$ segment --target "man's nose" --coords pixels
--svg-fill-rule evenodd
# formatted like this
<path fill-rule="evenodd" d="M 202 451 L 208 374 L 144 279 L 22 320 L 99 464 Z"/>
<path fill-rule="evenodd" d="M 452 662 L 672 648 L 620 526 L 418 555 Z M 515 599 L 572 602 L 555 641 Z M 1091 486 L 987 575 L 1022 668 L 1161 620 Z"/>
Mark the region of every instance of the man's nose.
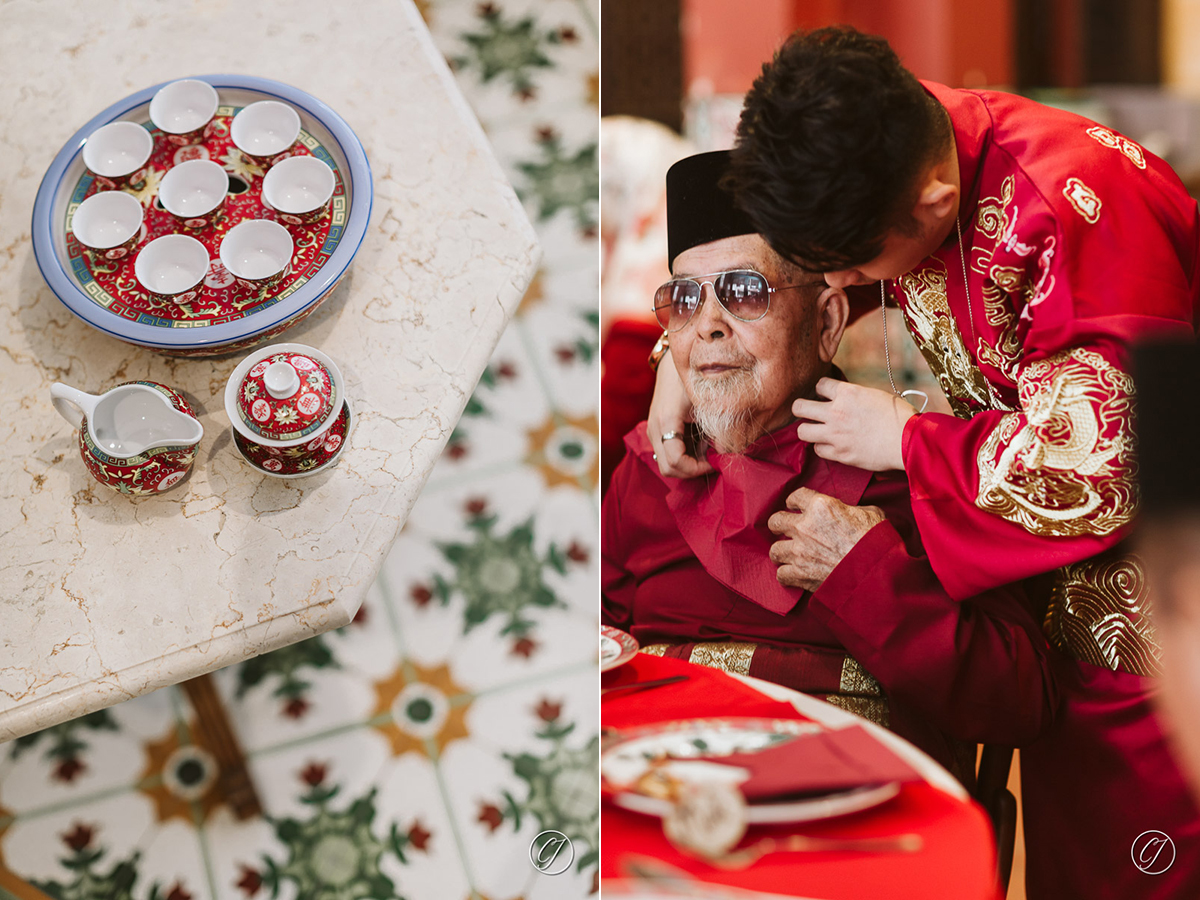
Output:
<path fill-rule="evenodd" d="M 849 286 L 869 283 L 870 279 L 863 275 L 863 273 L 856 269 L 848 269 L 827 272 L 823 274 L 827 284 L 831 287 L 841 289 Z"/>
<path fill-rule="evenodd" d="M 728 333 L 727 312 L 718 300 L 712 285 L 707 283 L 701 287 L 701 303 L 694 316 L 698 332 L 702 337 L 718 337 Z"/>

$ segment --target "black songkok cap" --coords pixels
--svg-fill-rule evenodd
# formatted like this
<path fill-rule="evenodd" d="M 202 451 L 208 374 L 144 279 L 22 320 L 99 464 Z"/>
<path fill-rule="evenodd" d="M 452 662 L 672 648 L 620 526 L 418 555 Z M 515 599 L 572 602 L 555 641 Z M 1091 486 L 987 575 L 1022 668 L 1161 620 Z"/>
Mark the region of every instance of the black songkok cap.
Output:
<path fill-rule="evenodd" d="M 684 157 L 669 168 L 666 176 L 668 240 L 668 262 L 672 272 L 676 256 L 690 248 L 725 238 L 758 232 L 734 202 L 733 195 L 718 186 L 728 167 L 730 153 L 727 149 Z"/>
<path fill-rule="evenodd" d="M 1200 348 L 1192 344 L 1173 344 L 1153 343 L 1136 348 L 1133 359 L 1133 371 L 1137 394 L 1137 414 L 1136 425 L 1139 441 L 1139 469 L 1144 513 L 1151 516 L 1181 513 L 1200 513 L 1200 387 Z"/>

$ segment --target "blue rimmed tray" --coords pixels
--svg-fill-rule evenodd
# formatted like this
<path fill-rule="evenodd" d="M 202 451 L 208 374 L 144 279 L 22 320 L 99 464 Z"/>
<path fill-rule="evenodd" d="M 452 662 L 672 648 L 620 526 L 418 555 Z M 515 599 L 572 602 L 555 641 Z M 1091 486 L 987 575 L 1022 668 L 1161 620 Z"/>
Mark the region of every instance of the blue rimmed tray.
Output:
<path fill-rule="evenodd" d="M 203 143 L 197 147 L 170 146 L 149 123 L 148 104 L 161 85 L 150 86 L 105 109 L 76 132 L 56 156 L 39 186 L 33 212 L 32 239 L 36 262 L 49 287 L 72 312 L 97 329 L 118 339 L 173 355 L 204 356 L 237 351 L 276 336 L 314 311 L 345 275 L 366 232 L 372 204 L 372 177 L 363 147 L 346 122 L 328 106 L 302 90 L 269 79 L 242 75 L 201 75 L 218 91 L 220 106 Z M 196 235 L 207 246 L 212 264 L 199 298 L 180 307 L 148 296 L 133 279 L 134 251 L 124 260 L 97 259 L 82 249 L 69 230 L 71 216 L 80 202 L 99 189 L 83 164 L 81 149 L 89 134 L 112 121 L 133 121 L 149 129 L 156 142 L 146 179 L 126 190 L 142 201 L 146 216 L 143 242 L 180 229 L 156 201 L 158 183 L 171 165 L 203 155 L 221 164 L 243 190 L 229 195 L 221 220 Z M 297 250 L 289 276 L 266 292 L 256 293 L 232 279 L 220 264 L 217 251 L 222 235 L 241 220 L 270 216 L 261 199 L 262 171 L 242 159 L 228 138 L 228 124 L 238 109 L 263 98 L 285 101 L 300 114 L 302 130 L 295 152 L 319 157 L 334 169 L 337 185 L 328 213 L 314 225 L 293 230 Z"/>

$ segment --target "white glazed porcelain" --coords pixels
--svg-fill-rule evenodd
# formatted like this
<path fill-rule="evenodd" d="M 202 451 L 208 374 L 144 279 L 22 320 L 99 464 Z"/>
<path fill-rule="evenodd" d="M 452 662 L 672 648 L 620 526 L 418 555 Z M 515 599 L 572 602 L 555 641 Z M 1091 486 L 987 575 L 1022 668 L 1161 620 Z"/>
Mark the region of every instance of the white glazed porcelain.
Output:
<path fill-rule="evenodd" d="M 142 203 L 130 194 L 123 191 L 104 191 L 92 195 L 83 201 L 72 214 L 71 229 L 76 239 L 84 246 L 111 259 L 121 258 L 127 254 L 139 237 L 144 218 Z"/>
<path fill-rule="evenodd" d="M 219 105 L 219 99 L 216 91 L 209 83 L 196 79 L 182 79 L 168 84 L 155 93 L 149 106 L 149 120 L 174 143 L 189 142 L 202 136 L 203 130 L 212 119 Z"/>
<path fill-rule="evenodd" d="M 244 282 L 267 285 L 284 275 L 290 264 L 294 249 L 294 242 L 287 229 L 275 222 L 263 219 L 257 219 L 242 222 L 232 228 L 222 240 L 219 251 L 221 262 L 234 277 Z"/>
<path fill-rule="evenodd" d="M 178 303 L 191 301 L 208 271 L 209 259 L 207 251 L 201 242 L 187 235 L 172 234 L 160 237 L 148 243 L 138 254 L 135 260 L 135 276 L 140 285 L 149 292 Z"/>
<path fill-rule="evenodd" d="M 132 382 L 119 385 L 98 397 L 57 382 L 50 389 L 53 406 L 79 433 L 78 442 L 81 456 L 90 474 L 104 485 L 125 494 L 147 494 L 166 490 L 181 481 L 194 463 L 197 446 L 203 436 L 203 428 L 182 395 L 170 387 L 153 382 Z"/>
<path fill-rule="evenodd" d="M 203 435 L 202 425 L 196 418 L 174 408 L 169 399 L 157 390 L 146 385 L 134 383 L 121 385 L 98 397 L 57 382 L 50 388 L 55 409 L 75 427 L 79 428 L 86 416 L 90 436 L 98 447 L 110 456 L 124 458 L 140 456 L 152 449 L 171 446 L 190 446 L 199 442 Z"/>
<path fill-rule="evenodd" d="M 196 159 L 173 166 L 162 179 L 158 195 L 163 207 L 188 227 L 203 227 L 208 224 L 209 218 L 225 201 L 229 187 L 229 179 L 221 165 L 208 160 Z"/>
<path fill-rule="evenodd" d="M 110 123 L 98 129 L 89 136 L 83 146 L 82 154 L 84 162 L 89 171 L 106 179 L 123 179 L 139 171 L 149 159 L 153 149 L 153 140 L 147 130 L 134 122 L 119 121 Z"/>
<path fill-rule="evenodd" d="M 272 100 L 265 100 L 250 104 L 238 112 L 232 121 L 230 134 L 235 146 L 254 161 L 267 164 L 275 157 L 289 150 L 298 138 L 301 125 L 299 114 L 288 104 Z"/>
<path fill-rule="evenodd" d="M 274 209 L 287 224 L 300 224 L 319 217 L 332 196 L 335 186 L 335 177 L 329 165 L 312 156 L 294 156 L 277 162 L 265 175 L 262 186 L 262 194 L 270 207 Z"/>

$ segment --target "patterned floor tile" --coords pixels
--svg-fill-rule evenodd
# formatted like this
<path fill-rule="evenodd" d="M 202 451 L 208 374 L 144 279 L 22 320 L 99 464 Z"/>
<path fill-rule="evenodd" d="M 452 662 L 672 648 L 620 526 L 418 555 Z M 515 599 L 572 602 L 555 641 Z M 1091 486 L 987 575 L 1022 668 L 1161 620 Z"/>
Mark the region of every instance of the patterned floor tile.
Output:
<path fill-rule="evenodd" d="M 38 815 L 17 818 L 0 836 L 0 854 L 7 869 L 47 892 L 56 884 L 60 890 L 91 877 L 111 884 L 114 879 L 127 878 L 138 871 L 143 839 L 151 830 L 155 820 L 152 800 L 137 793 L 125 792 L 91 802 L 66 804 Z M 139 894 L 149 897 L 149 890 Z"/>
<path fill-rule="evenodd" d="M 199 836 L 214 900 L 246 900 L 251 896 L 261 896 L 263 860 L 271 858 L 278 845 L 275 829 L 267 819 L 258 817 L 245 821 L 236 820 L 229 810 L 223 808 L 216 811 Z M 287 897 L 289 885 L 281 885 L 280 897 Z M 197 893 L 196 900 L 206 895 Z"/>
<path fill-rule="evenodd" d="M 537 833 L 551 828 L 569 837 L 577 857 L 571 870 L 587 881 L 596 870 L 599 803 L 597 788 L 598 737 L 595 727 L 598 715 L 595 669 L 573 675 L 496 692 L 476 699 L 467 715 L 469 738 L 446 751 L 441 767 L 454 816 L 460 824 L 467 856 L 479 890 L 491 897 L 514 897 L 545 876 L 530 870 L 529 847 Z M 571 882 L 570 876 L 556 883 L 560 891 Z"/>
<path fill-rule="evenodd" d="M 148 831 L 141 847 L 141 855 L 138 865 L 138 884 L 141 888 L 135 895 L 151 896 L 145 891 L 149 886 L 160 885 L 159 894 L 164 899 L 182 900 L 209 895 L 213 888 L 212 875 L 205 859 L 198 832 L 188 823 L 176 821 Z"/>
<path fill-rule="evenodd" d="M 232 709 L 231 722 L 246 752 L 325 733 L 331 730 L 359 724 L 369 715 L 373 700 L 367 679 L 361 672 L 349 671 L 341 661 L 347 655 L 340 652 L 338 634 L 332 633 L 299 643 L 232 668 L 220 680 L 222 694 L 229 700 Z"/>
<path fill-rule="evenodd" d="M 13 742 L 0 750 L 7 751 L 9 764 L 3 783 L 3 804 L 10 811 L 18 814 L 129 786 L 137 780 L 143 763 L 138 740 L 122 733 L 119 714 L 112 710 L 103 710 Z"/>
<path fill-rule="evenodd" d="M 436 768 L 422 753 L 410 752 L 395 758 L 379 779 L 379 812 L 388 820 L 398 823 L 398 828 L 408 837 L 402 871 L 395 882 L 406 897 L 467 897 L 470 891 L 470 874 L 465 865 L 458 836 L 446 811 Z"/>

